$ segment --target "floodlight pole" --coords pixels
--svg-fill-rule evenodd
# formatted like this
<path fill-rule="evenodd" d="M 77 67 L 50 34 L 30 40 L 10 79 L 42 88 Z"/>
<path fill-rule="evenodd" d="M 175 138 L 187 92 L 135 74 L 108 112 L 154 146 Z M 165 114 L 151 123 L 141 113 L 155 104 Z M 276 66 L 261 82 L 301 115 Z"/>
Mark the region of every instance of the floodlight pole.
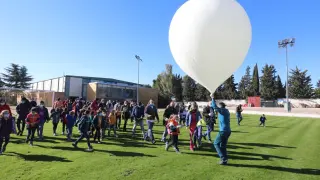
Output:
<path fill-rule="evenodd" d="M 290 47 L 294 46 L 295 42 L 295 38 L 290 38 L 292 39 L 285 39 L 281 41 L 278 42 L 278 47 L 281 48 L 285 48 L 286 50 L 286 96 L 287 108 L 287 112 L 290 112 L 291 110 L 289 102 L 289 85 L 288 81 L 289 79 L 289 75 L 288 58 L 288 45 L 292 46 Z"/>
<path fill-rule="evenodd" d="M 141 56 L 135 55 L 135 57 L 138 63 L 138 73 L 137 88 L 137 105 L 139 102 L 139 79 L 140 69 L 139 64 L 140 66 L 140 60 L 142 63 L 142 59 L 139 57 Z"/>

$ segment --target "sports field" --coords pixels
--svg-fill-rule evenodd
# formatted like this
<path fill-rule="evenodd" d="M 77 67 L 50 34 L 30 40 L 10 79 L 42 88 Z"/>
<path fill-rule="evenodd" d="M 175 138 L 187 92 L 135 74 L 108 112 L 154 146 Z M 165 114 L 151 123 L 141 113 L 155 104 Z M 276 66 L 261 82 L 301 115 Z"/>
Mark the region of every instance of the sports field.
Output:
<path fill-rule="evenodd" d="M 85 152 L 86 145 L 84 141 L 79 143 L 79 149 L 74 149 L 70 142 L 66 142 L 64 136 L 52 137 L 51 122 L 45 125 L 45 142 L 34 142 L 35 146 L 31 147 L 24 143 L 25 136 L 21 137 L 13 136 L 5 154 L 0 157 L 0 180 L 33 179 L 75 180 L 116 179 L 181 179 L 188 180 L 195 179 L 199 180 L 224 179 L 228 180 L 239 179 L 279 179 L 284 180 L 305 179 L 320 179 L 320 119 L 273 117 L 267 117 L 267 127 L 258 127 L 258 116 L 245 116 L 241 126 L 237 127 L 234 115 L 232 121 L 232 133 L 228 144 L 229 160 L 228 166 L 217 165 L 218 159 L 216 152 L 211 149 L 211 144 L 204 142 L 202 150 L 191 152 L 188 148 L 188 133 L 186 129 L 182 129 L 179 143 L 182 154 L 177 154 L 170 148 L 168 153 L 164 149 L 164 144 L 159 141 L 164 127 L 159 124 L 154 128 L 155 136 L 158 141 L 154 146 L 139 139 L 131 139 L 131 132 L 124 133 L 120 132 L 119 139 L 111 138 L 104 140 L 103 144 L 93 144 L 94 152 Z M 214 138 L 217 132 L 211 133 Z M 61 133 L 60 125 L 57 131 Z"/>

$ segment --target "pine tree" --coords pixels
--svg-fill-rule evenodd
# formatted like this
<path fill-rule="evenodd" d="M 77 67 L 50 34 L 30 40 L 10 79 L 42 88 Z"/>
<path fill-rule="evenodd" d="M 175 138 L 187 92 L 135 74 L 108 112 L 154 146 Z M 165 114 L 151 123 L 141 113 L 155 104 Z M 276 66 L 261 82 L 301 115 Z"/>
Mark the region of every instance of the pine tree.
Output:
<path fill-rule="evenodd" d="M 30 82 L 34 79 L 29 75 L 28 74 L 28 70 L 25 66 L 21 66 L 20 70 L 19 71 L 20 87 L 21 88 L 26 89 L 30 87 L 31 83 Z"/>
<path fill-rule="evenodd" d="M 257 63 L 254 67 L 254 69 L 252 79 L 252 85 L 253 95 L 258 96 L 256 95 L 260 95 L 260 88 L 259 75 Z"/>
<path fill-rule="evenodd" d="M 4 82 L 4 85 L 11 88 L 19 88 L 21 87 L 20 74 L 20 66 L 17 64 L 12 63 L 9 68 L 5 68 L 5 72 L 7 73 L 2 73 L 2 78 Z"/>
<path fill-rule="evenodd" d="M 183 77 L 183 91 L 182 96 L 183 94 L 183 99 L 186 101 L 194 101 L 195 99 L 195 90 L 196 84 L 194 80 L 190 77 L 187 75 Z"/>
<path fill-rule="evenodd" d="M 206 88 L 201 85 L 202 84 L 197 83 L 196 85 L 195 96 L 195 100 L 198 101 L 208 101 L 210 98 L 210 93 Z"/>
<path fill-rule="evenodd" d="M 223 85 L 220 85 L 216 90 L 214 93 L 214 98 L 217 99 L 223 99 L 223 92 L 224 90 Z"/>
<path fill-rule="evenodd" d="M 309 75 L 307 75 L 307 70 L 302 71 L 296 67 L 296 69 L 292 69 L 290 73 L 288 84 L 289 86 L 289 97 L 292 98 L 311 98 L 313 95 L 313 89 L 311 81 L 311 76 Z"/>
<path fill-rule="evenodd" d="M 244 99 L 248 97 L 248 96 L 252 96 L 253 95 L 252 88 L 252 78 L 250 74 L 251 74 L 250 72 L 250 68 L 249 65 L 246 69 L 246 73 L 245 74 L 241 79 L 239 83 L 238 89 L 239 93 L 239 97 L 242 99 Z"/>
<path fill-rule="evenodd" d="M 174 75 L 172 80 L 173 82 L 172 81 L 173 85 L 172 92 L 177 101 L 181 101 L 183 100 L 182 93 L 183 88 L 182 87 L 182 77 L 180 75 L 176 74 L 177 75 Z"/>
<path fill-rule="evenodd" d="M 262 70 L 263 76 L 262 74 L 261 81 L 261 96 L 266 100 L 272 100 L 276 99 L 276 97 L 278 93 L 278 89 L 276 89 L 275 81 L 276 79 L 275 73 L 276 73 L 275 67 L 272 65 L 269 66 L 267 63 Z"/>
<path fill-rule="evenodd" d="M 286 96 L 285 88 L 284 87 L 281 80 L 280 76 L 278 75 L 275 82 L 275 87 L 276 85 L 275 90 L 276 88 L 277 92 L 276 98 L 285 98 Z"/>
<path fill-rule="evenodd" d="M 235 99 L 237 96 L 237 84 L 236 84 L 234 79 L 234 75 L 231 75 L 223 84 L 223 94 L 222 92 L 224 99 Z"/>
<path fill-rule="evenodd" d="M 1 78 L 0 79 L 0 88 L 3 87 L 4 87 L 5 83 L 3 82 Z"/>

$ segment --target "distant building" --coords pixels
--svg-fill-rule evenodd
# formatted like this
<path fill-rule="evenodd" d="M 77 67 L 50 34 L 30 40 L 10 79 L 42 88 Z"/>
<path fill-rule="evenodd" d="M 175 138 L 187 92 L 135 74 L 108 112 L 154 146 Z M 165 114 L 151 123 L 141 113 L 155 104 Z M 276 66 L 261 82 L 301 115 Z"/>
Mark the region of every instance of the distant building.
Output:
<path fill-rule="evenodd" d="M 104 98 L 108 100 L 136 100 L 137 92 L 137 84 L 135 83 L 119 80 L 108 78 L 91 77 L 67 75 L 60 77 L 32 83 L 30 88 L 34 91 L 51 91 L 55 99 L 59 97 L 64 99 L 65 98 L 74 98 L 81 97 L 85 99 L 92 100 L 96 98 Z M 139 85 L 139 100 L 145 103 L 151 98 L 157 102 L 158 100 L 158 91 L 154 89 L 147 87 L 143 85 Z"/>

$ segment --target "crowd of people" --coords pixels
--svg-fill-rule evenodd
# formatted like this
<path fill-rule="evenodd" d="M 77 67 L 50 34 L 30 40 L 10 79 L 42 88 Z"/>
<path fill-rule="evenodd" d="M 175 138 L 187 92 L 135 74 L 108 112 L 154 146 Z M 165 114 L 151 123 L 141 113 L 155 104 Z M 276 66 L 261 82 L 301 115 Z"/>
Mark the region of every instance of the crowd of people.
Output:
<path fill-rule="evenodd" d="M 34 139 L 37 132 L 39 142 L 44 139 L 43 132 L 44 127 L 47 122 L 51 121 L 53 125 L 53 136 L 57 136 L 58 123 L 62 123 L 61 134 L 66 136 L 66 140 L 70 141 L 76 149 L 80 141 L 85 138 L 88 146 L 88 151 L 93 151 L 92 143 L 100 143 L 104 138 L 112 135 L 116 138 L 118 137 L 117 131 L 121 130 L 126 132 L 128 120 L 133 123 L 132 136 L 137 137 L 136 130 L 139 125 L 141 132 L 141 138 L 153 144 L 157 143 L 153 134 L 153 127 L 156 121 L 159 123 L 159 119 L 158 110 L 151 99 L 146 107 L 140 102 L 128 101 L 121 103 L 118 101 L 107 101 L 104 99 L 96 99 L 92 102 L 88 102 L 81 98 L 74 100 L 70 100 L 62 101 L 59 97 L 55 102 L 50 113 L 42 100 L 38 106 L 35 101 L 22 97 L 21 101 L 16 107 L 17 119 L 15 120 L 10 108 L 3 99 L 0 98 L 0 154 L 4 153 L 10 140 L 10 134 L 14 133 L 22 137 L 26 126 L 27 131 L 26 142 L 33 146 Z M 165 143 L 165 150 L 172 146 L 177 153 L 180 153 L 178 145 L 179 141 L 180 128 L 184 126 L 189 130 L 190 144 L 190 150 L 193 151 L 200 148 L 202 144 L 202 138 L 212 144 L 211 133 L 218 118 L 219 122 L 219 132 L 213 144 L 221 160 L 220 164 L 227 164 L 228 160 L 226 146 L 231 133 L 230 124 L 230 114 L 224 103 L 217 105 L 213 97 L 204 108 L 201 114 L 196 102 L 191 103 L 187 107 L 182 103 L 177 103 L 173 101 L 167 106 L 163 114 L 163 123 L 164 129 L 161 141 Z M 241 113 L 242 111 L 241 105 L 235 110 L 239 126 L 242 119 Z M 80 134 L 76 140 L 72 140 L 72 133 L 76 126 Z M 266 119 L 263 115 L 260 120 L 263 127 Z M 201 131 L 203 126 L 207 127 L 205 132 Z M 147 125 L 147 130 L 145 131 L 144 121 Z M 90 139 L 93 138 L 91 143 Z"/>

